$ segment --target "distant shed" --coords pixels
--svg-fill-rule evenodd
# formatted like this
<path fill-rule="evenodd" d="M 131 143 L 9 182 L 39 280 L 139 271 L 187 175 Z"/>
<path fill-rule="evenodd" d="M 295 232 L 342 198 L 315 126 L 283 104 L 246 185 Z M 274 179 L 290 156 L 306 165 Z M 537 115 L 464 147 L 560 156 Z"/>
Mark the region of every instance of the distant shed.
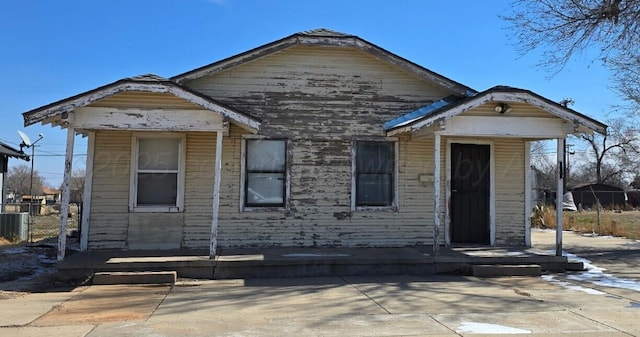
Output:
<path fill-rule="evenodd" d="M 603 207 L 619 208 L 623 208 L 626 204 L 628 200 L 625 190 L 615 186 L 599 183 L 584 185 L 575 188 L 571 190 L 575 203 L 578 207 L 582 206 L 582 208 L 592 208 L 596 203 L 596 198 L 598 199 Z"/>

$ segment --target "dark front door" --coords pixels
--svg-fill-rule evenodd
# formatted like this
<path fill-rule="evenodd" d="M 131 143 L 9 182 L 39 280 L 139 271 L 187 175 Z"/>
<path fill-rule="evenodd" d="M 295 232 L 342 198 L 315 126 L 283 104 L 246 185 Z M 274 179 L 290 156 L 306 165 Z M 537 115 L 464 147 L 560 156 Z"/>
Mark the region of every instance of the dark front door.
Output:
<path fill-rule="evenodd" d="M 465 144 L 453 143 L 451 147 L 451 207 L 450 211 L 451 229 L 451 243 L 489 244 L 490 233 L 489 216 L 490 184 L 490 145 Z"/>

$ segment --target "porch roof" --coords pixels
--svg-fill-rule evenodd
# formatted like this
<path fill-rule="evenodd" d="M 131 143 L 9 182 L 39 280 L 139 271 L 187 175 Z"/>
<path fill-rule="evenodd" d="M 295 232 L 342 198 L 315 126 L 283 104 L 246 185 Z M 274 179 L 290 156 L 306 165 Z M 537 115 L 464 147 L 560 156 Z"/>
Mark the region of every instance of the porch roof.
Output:
<path fill-rule="evenodd" d="M 453 117 L 490 102 L 502 103 L 513 102 L 525 103 L 539 108 L 559 118 L 572 123 L 584 131 L 596 132 L 605 135 L 607 125 L 528 90 L 504 86 L 495 86 L 485 91 L 457 100 L 453 100 L 448 97 L 425 106 L 419 109 L 389 121 L 382 126 L 389 136 L 406 132 L 415 132 L 439 122 L 443 122 Z"/>
<path fill-rule="evenodd" d="M 0 155 L 4 156 L 9 157 L 17 158 L 29 161 L 29 156 L 25 154 L 20 150 L 18 150 L 8 145 L 1 142 L 0 143 Z"/>
<path fill-rule="evenodd" d="M 99 100 L 118 94 L 128 92 L 141 92 L 169 94 L 210 111 L 217 113 L 251 130 L 256 130 L 260 128 L 261 121 L 253 117 L 225 106 L 217 101 L 170 80 L 153 74 L 147 74 L 140 76 L 125 78 L 97 88 L 23 113 L 24 123 L 27 126 L 40 122 L 44 124 L 57 123 L 64 128 L 65 123 L 60 123 L 69 113 Z"/>

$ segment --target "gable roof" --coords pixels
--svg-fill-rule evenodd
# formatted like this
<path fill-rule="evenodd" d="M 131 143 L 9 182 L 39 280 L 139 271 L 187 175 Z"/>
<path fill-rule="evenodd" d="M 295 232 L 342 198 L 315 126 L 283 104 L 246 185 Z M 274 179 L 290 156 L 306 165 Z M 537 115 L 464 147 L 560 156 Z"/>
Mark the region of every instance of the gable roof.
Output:
<path fill-rule="evenodd" d="M 368 53 L 381 60 L 396 66 L 447 89 L 456 95 L 463 96 L 477 93 L 477 91 L 423 67 L 392 53 L 357 36 L 321 28 L 308 31 L 300 32 L 253 49 L 181 74 L 171 78 L 171 80 L 180 83 L 200 78 L 208 75 L 217 73 L 294 46 L 300 45 L 319 46 L 349 47 L 358 49 L 364 52 Z"/>
<path fill-rule="evenodd" d="M 385 123 L 383 129 L 390 135 L 406 132 L 414 132 L 463 113 L 489 102 L 518 102 L 532 105 L 560 118 L 592 131 L 602 134 L 606 134 L 607 125 L 571 109 L 528 90 L 504 86 L 495 86 L 485 91 L 450 103 L 438 101 Z"/>
<path fill-rule="evenodd" d="M 156 93 L 168 93 L 209 110 L 216 112 L 230 119 L 255 130 L 259 129 L 260 125 L 260 121 L 254 117 L 250 116 L 227 107 L 211 98 L 194 91 L 165 78 L 152 74 L 147 74 L 134 77 L 125 78 L 97 88 L 23 113 L 24 122 L 26 126 L 41 122 L 53 117 L 62 116 L 76 109 L 90 104 L 101 99 L 112 96 L 116 94 L 131 91 L 138 91 Z"/>

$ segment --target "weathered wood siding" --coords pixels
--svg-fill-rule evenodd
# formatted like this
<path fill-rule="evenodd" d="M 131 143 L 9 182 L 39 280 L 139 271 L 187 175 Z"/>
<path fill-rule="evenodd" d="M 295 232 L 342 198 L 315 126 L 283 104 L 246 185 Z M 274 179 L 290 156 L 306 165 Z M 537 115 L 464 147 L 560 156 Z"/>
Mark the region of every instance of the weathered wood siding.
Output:
<path fill-rule="evenodd" d="M 381 61 L 357 49 L 297 46 L 219 73 L 186 83 L 190 87 L 234 108 L 264 120 L 260 134 L 274 136 L 297 138 L 348 139 L 353 136 L 384 135 L 381 123 L 451 94 L 415 76 Z"/>
<path fill-rule="evenodd" d="M 185 211 L 181 213 L 129 213 L 131 149 L 132 132 L 107 131 L 96 133 L 96 139 L 92 199 L 90 219 L 89 248 L 94 249 L 108 248 L 129 249 L 161 249 L 207 247 L 209 242 L 211 224 L 215 147 L 215 133 L 188 133 L 186 137 L 185 205 Z"/>
<path fill-rule="evenodd" d="M 123 108 L 129 109 L 133 108 L 150 109 L 202 109 L 202 107 L 189 102 L 168 93 L 159 93 L 135 91 L 129 91 L 116 94 L 91 103 L 87 106 L 94 107 Z"/>
<path fill-rule="evenodd" d="M 204 248 L 209 246 L 210 235 L 211 230 L 214 171 L 214 166 L 216 147 L 216 133 L 187 133 L 185 176 L 185 205 L 183 234 L 182 239 L 184 248 Z"/>
<path fill-rule="evenodd" d="M 234 109 L 262 119 L 261 136 L 284 138 L 290 140 L 290 203 L 287 211 L 241 211 L 241 185 L 242 145 L 246 131 L 232 125 L 228 136 L 223 139 L 222 167 L 218 241 L 220 247 L 321 246 L 401 246 L 433 243 L 433 181 L 420 182 L 420 176 L 433 176 L 433 137 L 413 138 L 405 134 L 398 138 L 396 210 L 351 210 L 352 148 L 354 139 L 386 139 L 382 126 L 384 122 L 451 94 L 415 76 L 356 49 L 297 46 L 185 84 Z M 131 132 L 97 132 L 89 248 L 127 248 L 129 238 L 135 244 L 143 243 L 145 229 L 172 236 L 168 244 L 185 248 L 205 248 L 209 246 L 214 173 L 215 133 L 188 133 L 186 139 L 185 212 L 165 217 L 156 228 L 151 225 L 155 217 L 128 213 Z M 496 189 L 496 243 L 504 243 L 508 240 L 523 241 L 524 177 L 522 140 L 495 139 Z M 133 95 L 129 97 L 115 97 L 103 105 L 128 107 L 127 101 L 140 108 L 153 108 L 156 103 Z M 443 206 L 446 193 L 446 137 L 443 137 L 441 154 Z M 190 108 L 168 97 L 158 97 L 158 107 Z M 491 106 L 472 113 L 489 115 Z"/>
<path fill-rule="evenodd" d="M 177 249 L 181 248 L 182 236 L 182 231 L 185 213 L 129 213 L 128 222 L 127 248 L 133 250 L 148 250 Z"/>
<path fill-rule="evenodd" d="M 432 205 L 432 183 L 419 183 L 419 176 L 432 173 L 433 140 L 412 141 L 407 138 L 399 140 L 398 176 L 398 211 L 351 211 L 351 141 L 333 140 L 292 140 L 291 187 L 291 206 L 289 211 L 255 211 L 239 212 L 240 195 L 239 191 L 242 136 L 237 132 L 232 132 L 230 137 L 224 139 L 223 165 L 218 243 L 222 247 L 311 246 L 397 246 L 419 244 L 431 244 L 433 228 Z M 208 240 L 208 233 L 201 233 L 202 240 Z"/>
<path fill-rule="evenodd" d="M 495 161 L 495 174 L 496 244 L 501 245 L 509 244 L 514 245 L 525 245 L 524 213 L 525 211 L 525 179 L 524 150 L 525 148 L 523 139 L 511 138 L 494 139 Z"/>
<path fill-rule="evenodd" d="M 126 241 L 128 233 L 128 218 L 131 152 L 131 132 L 108 131 L 110 132 L 95 132 L 95 152 L 93 173 L 92 193 L 88 248 L 92 249 L 115 248 L 122 249 L 126 248 Z"/>
<path fill-rule="evenodd" d="M 218 240 L 221 247 L 308 246 L 397 246 L 432 243 L 432 184 L 418 182 L 419 175 L 432 173 L 432 140 L 399 139 L 398 163 L 398 211 L 351 211 L 351 153 L 353 140 L 362 137 L 378 137 L 384 139 L 383 122 L 451 94 L 415 76 L 355 49 L 297 46 L 214 75 L 186 83 L 186 85 L 238 110 L 251 114 L 264 120 L 259 134 L 269 137 L 283 137 L 291 140 L 291 190 L 289 211 L 240 211 L 240 174 L 242 137 L 239 130 L 232 130 L 230 137 L 224 139 L 222 189 Z"/>
<path fill-rule="evenodd" d="M 529 117 L 552 118 L 557 118 L 557 117 L 548 112 L 543 110 L 539 108 L 528 104 L 513 102 L 506 102 L 512 109 L 509 113 L 505 113 L 504 115 L 497 113 L 494 109 L 498 103 L 496 102 L 492 102 L 483 105 L 471 110 L 464 113 L 464 115 L 471 116 L 495 116 L 499 115 L 505 117 Z"/>

